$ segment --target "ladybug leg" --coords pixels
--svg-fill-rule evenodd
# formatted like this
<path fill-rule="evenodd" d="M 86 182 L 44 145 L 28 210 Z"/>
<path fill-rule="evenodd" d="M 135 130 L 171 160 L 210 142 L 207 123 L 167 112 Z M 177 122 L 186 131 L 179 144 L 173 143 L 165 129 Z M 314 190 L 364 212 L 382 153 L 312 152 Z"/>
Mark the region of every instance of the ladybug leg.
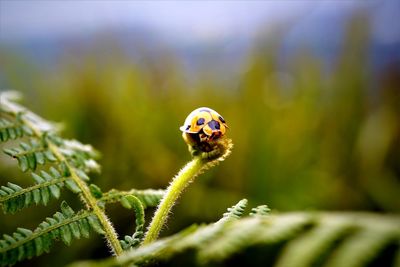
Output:
<path fill-rule="evenodd" d="M 221 132 L 217 131 L 218 132 L 213 132 L 210 138 L 210 140 L 214 140 L 218 139 L 221 135 Z"/>
<path fill-rule="evenodd" d="M 209 138 L 205 133 L 201 133 L 199 134 L 200 142 L 207 142 Z"/>

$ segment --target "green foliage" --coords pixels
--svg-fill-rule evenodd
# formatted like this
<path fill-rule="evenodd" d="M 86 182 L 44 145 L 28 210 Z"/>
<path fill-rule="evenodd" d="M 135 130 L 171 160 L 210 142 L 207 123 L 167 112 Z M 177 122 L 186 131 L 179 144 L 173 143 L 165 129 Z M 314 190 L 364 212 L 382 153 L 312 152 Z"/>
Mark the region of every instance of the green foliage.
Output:
<path fill-rule="evenodd" d="M 138 198 L 133 195 L 129 195 L 121 198 L 121 203 L 125 208 L 132 209 L 134 210 L 136 219 L 135 224 L 136 226 L 134 234 L 132 236 L 128 236 L 128 235 L 124 237 L 124 240 L 120 240 L 123 249 L 126 250 L 129 248 L 131 248 L 135 247 L 140 244 L 141 241 L 144 234 L 143 229 L 144 231 L 144 225 L 145 221 L 144 216 L 144 209 L 142 203 Z"/>
<path fill-rule="evenodd" d="M 134 196 L 140 200 L 144 208 L 157 206 L 163 196 L 165 192 L 165 191 L 160 189 L 156 190 L 152 189 L 148 189 L 142 190 L 132 189 L 128 191 L 121 191 L 113 189 L 108 192 L 104 193 L 105 194 L 101 193 L 101 197 L 98 201 L 105 203 L 112 203 L 121 202 L 121 199 L 125 197 L 130 195 Z"/>
<path fill-rule="evenodd" d="M 38 165 L 49 166 L 48 171 L 42 170 L 30 173 L 35 182 L 33 186 L 24 188 L 16 184 L 8 182 L 6 186 L 1 186 L 0 193 L 0 203 L 5 213 L 14 213 L 33 204 L 40 204 L 47 205 L 51 199 L 58 199 L 61 193 L 61 189 L 65 186 L 74 193 L 81 193 L 83 189 L 78 186 L 78 181 L 74 180 L 71 173 L 73 172 L 76 178 L 85 181 L 89 181 L 88 172 L 99 170 L 98 164 L 93 160 L 98 154 L 89 146 L 80 144 L 79 142 L 72 140 L 65 140 L 58 136 L 59 128 L 56 124 L 48 122 L 35 114 L 14 102 L 20 96 L 14 92 L 3 92 L 0 97 L 2 101 L 1 110 L 2 117 L 7 117 L 7 122 L 16 124 L 29 134 L 27 141 L 19 140 L 17 147 L 3 148 L 4 153 L 18 161 L 19 168 L 24 172 L 37 169 Z M 23 137 L 20 133 L 18 136 Z"/>
<path fill-rule="evenodd" d="M 10 139 L 16 139 L 20 138 L 24 136 L 30 136 L 33 134 L 32 130 L 28 127 L 22 124 L 20 120 L 17 119 L 14 123 L 4 118 L 0 118 L 0 141 L 5 142 L 9 140 Z"/>
<path fill-rule="evenodd" d="M 42 142 L 38 142 L 37 138 L 30 138 L 29 143 L 21 142 L 19 143 L 19 147 L 4 149 L 4 152 L 8 155 L 18 160 L 19 166 L 23 172 L 24 172 L 30 169 L 35 170 L 38 164 L 43 165 L 47 162 L 53 162 L 57 161 L 57 160 L 53 153 L 47 148 L 45 146 Z"/>
<path fill-rule="evenodd" d="M 79 239 L 82 237 L 88 238 L 91 230 L 93 230 L 101 234 L 105 233 L 95 214 L 86 210 L 82 210 L 76 213 L 66 202 L 62 202 L 61 207 L 61 212 L 57 212 L 51 217 L 49 217 L 44 221 L 33 231 L 23 228 L 19 228 L 11 235 L 4 234 L 2 240 L 0 240 L 0 262 L 1 266 L 12 265 L 27 258 L 31 258 L 35 256 L 39 256 L 45 252 L 49 252 L 54 241 L 59 240 L 63 241 L 66 245 L 70 245 L 73 239 Z"/>
<path fill-rule="evenodd" d="M 258 206 L 254 208 L 253 207 L 249 215 L 252 216 L 264 216 L 269 215 L 271 210 L 270 209 L 267 205 L 262 205 Z"/>
<path fill-rule="evenodd" d="M 223 223 L 230 220 L 238 219 L 242 216 L 244 211 L 246 207 L 248 202 L 247 199 L 243 199 L 240 201 L 235 205 L 230 208 L 228 208 L 226 213 L 224 213 L 222 218 L 217 222 L 219 223 Z"/>
<path fill-rule="evenodd" d="M 297 212 L 291 213 L 271 214 L 267 216 L 252 216 L 204 226 L 192 226 L 177 234 L 136 250 L 125 252 L 121 257 L 100 261 L 77 262 L 73 267 L 142 265 L 161 266 L 224 266 L 279 266 L 302 267 L 309 266 L 350 267 L 367 266 L 374 262 L 375 266 L 394 266 L 396 253 L 400 253 L 400 217 L 391 215 L 384 216 L 366 213 L 319 213 Z"/>
<path fill-rule="evenodd" d="M 26 187 L 10 182 L 0 187 L 0 203 L 5 214 L 17 212 L 34 204 L 40 204 L 47 205 L 51 199 L 59 199 L 64 186 L 79 196 L 84 208 L 77 213 L 63 201 L 61 205 L 61 212 L 56 212 L 52 217 L 48 217 L 33 231 L 20 227 L 12 235 L 4 234 L 0 244 L 0 266 L 12 265 L 19 261 L 49 252 L 54 241 L 60 240 L 69 245 L 73 239 L 88 237 L 91 229 L 100 234 L 104 235 L 112 250 L 117 254 L 122 252 L 121 244 L 126 249 L 137 246 L 140 242 L 143 235 L 144 221 L 144 207 L 156 206 L 163 194 L 163 190 L 133 190 L 126 192 L 114 189 L 104 194 L 96 184 L 87 185 L 90 173 L 100 171 L 100 167 L 95 160 L 98 156 L 98 152 L 88 145 L 84 145 L 77 141 L 64 139 L 59 135 L 60 127 L 56 124 L 45 120 L 15 102 L 19 95 L 14 92 L 2 92 L 0 96 L 1 102 L 1 110 L 0 127 L 1 139 L 8 147 L 3 149 L 5 154 L 18 161 L 18 167 L 23 172 L 30 172 L 36 184 Z M 136 219 L 135 223 L 136 227 L 132 237 L 126 235 L 125 240 L 119 241 L 115 231 L 105 214 L 105 204 L 119 201 L 125 207 L 134 210 Z"/>
<path fill-rule="evenodd" d="M 12 51 L 2 48 L 1 57 L 5 63 L 1 66 L 4 76 L 2 88 L 20 88 L 30 96 L 30 105 L 42 113 L 68 122 L 67 135 L 90 141 L 105 155 L 102 161 L 103 174 L 94 181 L 104 188 L 130 188 L 132 183 L 139 188 L 166 185 L 166 180 L 187 156 L 184 145 L 177 135 L 177 130 L 184 114 L 201 103 L 215 107 L 226 118 L 230 128 L 229 134 L 235 142 L 234 152 L 228 163 L 215 171 L 210 182 L 199 183 L 179 206 L 169 230 L 174 232 L 193 221 L 209 221 L 215 217 L 217 212 L 230 205 L 230 201 L 244 195 L 259 203 L 267 202 L 277 210 L 316 209 L 354 209 L 398 212 L 400 208 L 399 195 L 400 144 L 398 137 L 400 127 L 399 70 L 396 64 L 384 67 L 377 73 L 369 68 L 372 54 L 368 54 L 368 21 L 355 17 L 347 29 L 346 37 L 340 39 L 342 49 L 328 67 L 319 58 L 315 50 L 302 47 L 282 65 L 280 49 L 284 43 L 283 37 L 292 27 L 284 27 L 283 31 L 262 38 L 238 66 L 239 72 L 227 77 L 225 69 L 210 68 L 210 58 L 205 56 L 203 68 L 187 78 L 183 62 L 172 53 L 146 54 L 147 49 L 140 50 L 141 59 L 135 60 L 122 51 L 113 37 L 94 41 L 87 53 L 79 51 L 79 58 L 74 58 L 74 51 L 58 59 L 55 68 L 40 68 L 40 64 L 34 66 L 13 47 Z M 21 148 L 17 142 L 22 141 L 29 144 L 34 132 L 20 119 L 28 116 L 42 132 L 58 133 L 58 125 L 36 118 L 29 113 L 18 113 L 10 116 L 1 111 L 0 139 L 11 148 Z M 347 230 L 323 220 L 325 239 L 318 239 L 318 230 L 303 243 L 329 252 L 341 244 L 340 233 L 345 237 Z M 18 179 L 17 184 L 25 184 L 13 173 L 8 160 L 2 157 L 0 169 L 1 179 Z M 119 202 L 123 194 L 97 194 L 97 204 Z M 31 208 L 24 211 L 30 219 L 41 221 L 47 211 Z M 75 245 L 77 250 L 91 252 L 78 257 L 94 254 L 95 247 L 90 248 L 83 242 Z M 1 217 L 0 230 L 11 226 L 17 215 L 9 219 Z M 41 263 L 58 261 L 60 254 L 54 253 L 42 259 Z M 305 246 L 298 262 L 307 262 L 310 257 Z M 280 246 L 267 246 L 259 255 L 270 252 L 271 259 L 277 256 L 267 248 L 275 248 Z M 150 198 L 155 196 L 154 206 L 158 204 L 160 194 L 149 193 Z M 1 185 L 8 187 L 7 180 L 1 180 Z M 217 53 L 226 48 L 213 47 Z M 2 95 L 0 109 L 4 108 Z M 391 266 L 387 263 L 373 266 Z M 258 249 L 249 246 L 250 252 Z M 400 252 L 397 263 L 400 267 Z M 212 243 L 213 239 L 203 236 Z"/>
<path fill-rule="evenodd" d="M 61 193 L 61 189 L 66 185 L 68 189 L 75 193 L 81 192 L 80 188 L 76 184 L 69 176 L 63 176 L 68 173 L 58 171 L 58 170 L 51 166 L 48 172 L 44 171 L 45 170 L 40 171 L 40 175 L 35 173 L 31 174 L 36 183 L 35 185 L 25 188 L 23 188 L 18 185 L 8 182 L 6 186 L 1 186 L 0 193 L 0 202 L 5 213 L 14 213 L 33 204 L 40 204 L 47 205 L 50 199 L 53 198 L 58 199 Z"/>

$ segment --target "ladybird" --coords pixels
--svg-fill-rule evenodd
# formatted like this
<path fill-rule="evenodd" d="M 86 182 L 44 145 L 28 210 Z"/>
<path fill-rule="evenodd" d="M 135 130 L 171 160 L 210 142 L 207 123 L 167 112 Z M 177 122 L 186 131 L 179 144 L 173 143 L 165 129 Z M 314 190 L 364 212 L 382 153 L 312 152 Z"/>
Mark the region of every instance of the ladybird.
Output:
<path fill-rule="evenodd" d="M 183 132 L 183 136 L 186 142 L 190 144 L 203 143 L 209 143 L 218 139 L 224 135 L 228 127 L 223 117 L 218 113 L 214 110 L 206 107 L 201 107 L 191 112 L 186 119 L 183 126 L 179 128 Z"/>

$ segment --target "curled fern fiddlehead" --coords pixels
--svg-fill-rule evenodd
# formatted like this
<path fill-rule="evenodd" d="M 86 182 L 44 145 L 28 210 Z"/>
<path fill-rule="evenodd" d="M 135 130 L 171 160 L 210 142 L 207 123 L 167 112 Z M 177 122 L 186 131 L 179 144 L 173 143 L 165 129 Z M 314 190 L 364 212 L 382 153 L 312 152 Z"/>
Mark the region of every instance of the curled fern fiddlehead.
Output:
<path fill-rule="evenodd" d="M 135 224 L 136 226 L 134 234 L 131 236 L 125 236 L 124 240 L 120 241 L 122 246 L 124 250 L 135 247 L 140 244 L 141 241 L 144 233 L 143 231 L 144 227 L 145 220 L 144 217 L 144 209 L 141 201 L 136 197 L 132 195 L 128 195 L 121 198 L 121 204 L 125 207 L 129 209 L 133 209 L 135 212 L 135 217 L 136 219 Z"/>

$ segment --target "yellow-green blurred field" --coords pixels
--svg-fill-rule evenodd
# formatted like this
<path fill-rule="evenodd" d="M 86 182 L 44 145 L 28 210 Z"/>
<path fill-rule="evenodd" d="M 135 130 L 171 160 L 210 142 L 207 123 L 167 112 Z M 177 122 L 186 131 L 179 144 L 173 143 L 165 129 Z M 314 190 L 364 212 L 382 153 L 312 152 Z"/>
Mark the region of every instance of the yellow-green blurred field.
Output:
<path fill-rule="evenodd" d="M 241 198 L 248 198 L 251 206 L 265 204 L 276 210 L 367 210 L 383 212 L 400 212 L 400 67 L 395 65 L 386 67 L 377 74 L 369 67 L 368 31 L 349 25 L 340 53 L 329 72 L 323 68 L 323 62 L 314 55 L 312 50 L 305 48 L 289 59 L 288 72 L 280 73 L 277 56 L 280 42 L 279 34 L 260 39 L 241 63 L 239 73 L 228 82 L 221 82 L 224 72 L 210 73 L 204 69 L 193 74 L 194 78 L 189 79 L 178 57 L 166 51 L 162 57 L 148 58 L 140 62 L 131 61 L 118 47 L 118 43 L 94 44 L 92 51 L 79 54 L 66 53 L 53 69 L 40 69 L 16 51 L 1 50 L 2 75 L 8 79 L 11 88 L 24 93 L 24 104 L 45 118 L 65 123 L 65 136 L 91 144 L 101 152 L 102 173 L 92 179 L 105 191 L 113 188 L 124 189 L 165 188 L 173 176 L 191 158 L 178 130 L 190 111 L 201 106 L 211 107 L 223 115 L 230 127 L 228 133 L 235 145 L 232 155 L 217 168 L 199 177 L 185 193 L 176 207 L 164 235 L 175 232 L 192 223 L 213 221 Z M 0 215 L 0 227 L 3 233 L 14 231 L 16 221 L 27 227 L 34 227 L 48 212 L 47 208 L 42 207 L 7 217 Z M 11 180 L 27 185 L 31 182 L 17 170 L 16 164 L 1 157 L 0 172 L 1 185 Z M 95 243 L 93 238 L 72 247 L 66 259 L 86 258 L 97 249 L 104 250 L 102 242 Z M 116 207 L 110 211 L 114 223 L 120 232 L 129 232 L 132 215 Z M 79 251 L 90 243 L 92 248 L 85 252 Z M 59 207 L 56 200 L 49 207 Z M 57 250 L 50 257 L 57 257 Z"/>

